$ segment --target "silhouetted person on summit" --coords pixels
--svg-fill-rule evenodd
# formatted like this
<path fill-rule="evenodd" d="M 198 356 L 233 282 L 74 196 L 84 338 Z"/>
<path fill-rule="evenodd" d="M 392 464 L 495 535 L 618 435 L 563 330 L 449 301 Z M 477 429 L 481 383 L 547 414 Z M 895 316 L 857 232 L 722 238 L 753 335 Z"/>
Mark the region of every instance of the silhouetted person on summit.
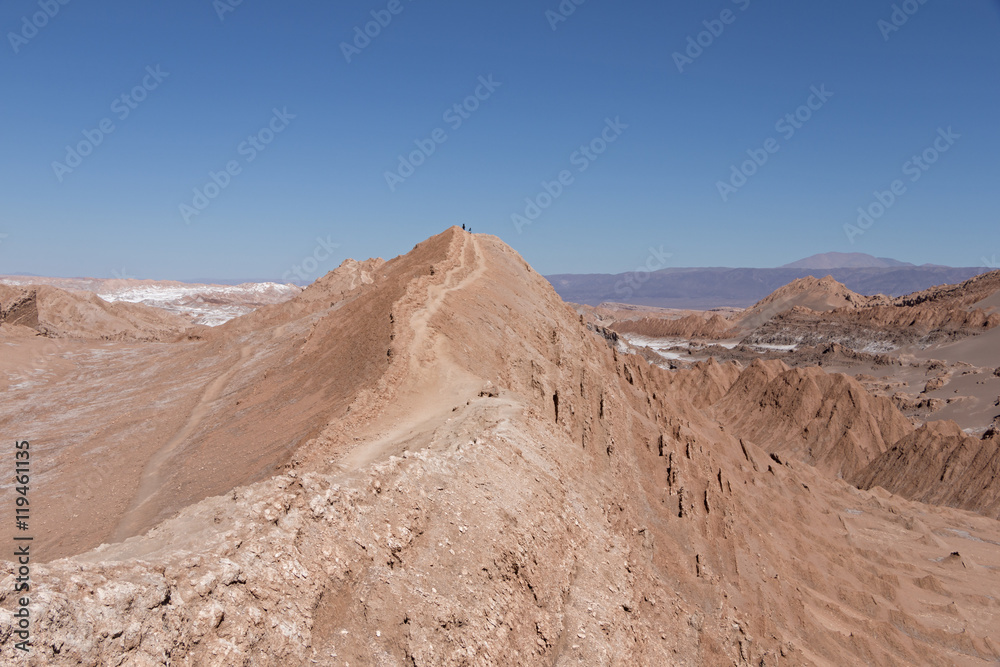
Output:
<path fill-rule="evenodd" d="M 463 222 L 462 228 L 464 232 L 466 230 L 466 226 Z"/>

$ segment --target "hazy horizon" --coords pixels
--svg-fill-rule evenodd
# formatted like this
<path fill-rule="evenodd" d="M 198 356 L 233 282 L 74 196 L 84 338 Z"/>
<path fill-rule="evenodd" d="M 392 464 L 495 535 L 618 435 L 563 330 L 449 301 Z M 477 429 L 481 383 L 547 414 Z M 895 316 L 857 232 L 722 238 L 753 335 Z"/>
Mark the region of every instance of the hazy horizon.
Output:
<path fill-rule="evenodd" d="M 262 276 L 245 278 L 226 276 L 180 278 L 134 275 L 123 266 L 123 270 L 115 270 L 109 275 L 44 275 L 31 272 L 15 271 L 0 273 L 0 276 L 72 279 L 126 279 L 203 284 L 213 284 L 232 285 L 259 282 L 291 283 L 301 285 L 308 284 L 325 273 L 320 273 L 309 280 L 301 280 L 293 274 L 290 280 L 284 280 L 280 277 L 272 277 Z M 667 269 L 757 269 L 766 270 L 787 268 L 787 265 L 798 261 L 826 255 L 831 253 L 818 253 L 813 255 L 776 266 L 693 266 L 671 265 L 662 268 Z M 996 267 L 971 265 L 963 267 L 958 267 L 934 263 L 916 264 L 904 262 L 901 266 L 883 268 L 922 268 L 929 267 L 952 268 L 981 268 L 985 271 L 996 270 Z M 601 272 L 581 271 L 543 274 L 549 276 L 599 274 L 623 275 L 634 271 L 635 267 L 614 271 Z M 874 259 L 887 259 L 901 261 L 896 258 L 868 256 Z M 371 258 L 354 257 L 345 259 L 363 260 Z M 829 267 L 830 270 L 837 268 L 853 268 L 851 267 Z M 823 268 L 816 268 L 817 271 L 827 270 Z M 337 266 L 331 266 L 328 270 L 333 270 Z M 651 255 L 655 259 L 655 254 Z"/>

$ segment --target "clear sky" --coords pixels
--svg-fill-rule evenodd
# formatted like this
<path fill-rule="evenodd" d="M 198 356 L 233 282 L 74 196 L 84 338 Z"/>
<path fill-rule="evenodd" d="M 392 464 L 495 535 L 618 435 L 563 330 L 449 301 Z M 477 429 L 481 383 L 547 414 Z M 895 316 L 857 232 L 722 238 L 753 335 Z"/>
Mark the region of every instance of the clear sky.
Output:
<path fill-rule="evenodd" d="M 991 0 L 865 0 L 830 2 L 735 0 L 692 2 L 577 0 L 290 2 L 251 0 L 103 0 L 6 0 L 0 9 L 0 114 L 0 273 L 169 279 L 276 279 L 297 270 L 312 280 L 347 257 L 394 256 L 449 226 L 463 223 L 505 239 L 542 273 L 624 272 L 648 261 L 651 247 L 671 255 L 663 266 L 777 266 L 821 251 L 862 252 L 918 263 L 977 266 L 1000 257 L 998 210 L 1000 138 L 1000 2 Z M 858 225 L 859 206 L 874 215 Z"/>

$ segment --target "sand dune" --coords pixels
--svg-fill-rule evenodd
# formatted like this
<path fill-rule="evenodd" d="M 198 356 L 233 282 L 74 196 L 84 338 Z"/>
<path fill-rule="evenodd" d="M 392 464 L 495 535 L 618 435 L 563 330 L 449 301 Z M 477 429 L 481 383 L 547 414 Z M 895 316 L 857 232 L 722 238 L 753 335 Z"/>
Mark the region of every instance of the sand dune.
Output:
<path fill-rule="evenodd" d="M 32 285 L 24 287 L 13 287 L 0 284 L 0 323 L 26 327 L 48 337 L 130 341 L 155 341 L 170 340 L 187 333 L 193 333 L 200 328 L 187 320 L 158 308 L 132 303 L 109 303 L 92 294 L 84 292 L 71 292 L 46 285 Z"/>

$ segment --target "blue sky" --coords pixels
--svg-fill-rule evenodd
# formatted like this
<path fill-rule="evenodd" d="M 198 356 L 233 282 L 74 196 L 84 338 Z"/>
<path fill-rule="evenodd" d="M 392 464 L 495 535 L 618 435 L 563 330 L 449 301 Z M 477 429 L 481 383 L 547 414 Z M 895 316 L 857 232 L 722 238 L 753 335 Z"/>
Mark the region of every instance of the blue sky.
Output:
<path fill-rule="evenodd" d="M 976 267 L 1000 253 L 998 229 L 1000 5 L 996 0 L 895 2 L 871 0 L 828 2 L 728 0 L 694 3 L 511 0 L 489 3 L 378 0 L 353 3 L 184 0 L 164 4 L 138 0 L 8 0 L 2 6 L 0 166 L 0 273 L 176 279 L 276 279 L 296 269 L 312 280 L 347 257 L 394 256 L 453 223 L 501 236 L 541 272 L 626 272 L 647 261 L 652 247 L 670 253 L 670 266 L 777 266 L 820 251 L 864 252 L 914 262 Z M 858 207 L 875 214 L 858 227 Z M 933 164 L 912 164 L 926 151 Z"/>

